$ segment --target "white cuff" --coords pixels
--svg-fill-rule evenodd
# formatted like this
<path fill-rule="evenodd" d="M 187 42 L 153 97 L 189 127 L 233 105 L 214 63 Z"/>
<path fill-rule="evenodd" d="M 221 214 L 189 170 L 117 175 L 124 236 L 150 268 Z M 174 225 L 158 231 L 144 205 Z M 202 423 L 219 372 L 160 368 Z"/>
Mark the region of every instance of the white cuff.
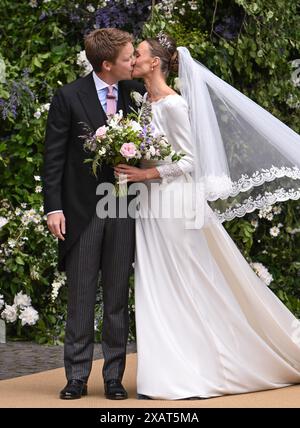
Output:
<path fill-rule="evenodd" d="M 51 214 L 58 213 L 63 213 L 63 211 L 61 210 L 54 210 L 56 211 L 52 211 L 46 214 L 47 216 Z"/>

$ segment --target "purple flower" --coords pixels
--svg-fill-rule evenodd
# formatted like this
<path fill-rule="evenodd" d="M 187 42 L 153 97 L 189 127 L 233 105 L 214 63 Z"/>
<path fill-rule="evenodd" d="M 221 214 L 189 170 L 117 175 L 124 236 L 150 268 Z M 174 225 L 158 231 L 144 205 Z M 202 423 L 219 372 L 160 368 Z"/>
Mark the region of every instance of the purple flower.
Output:
<path fill-rule="evenodd" d="M 10 113 L 16 119 L 18 112 L 18 108 L 29 103 L 30 104 L 35 98 L 34 94 L 23 79 L 18 81 L 13 81 L 8 88 L 10 92 L 10 96 L 8 100 L 1 99 L 0 104 L 0 110 L 4 121 Z"/>
<path fill-rule="evenodd" d="M 232 16 L 228 16 L 224 18 L 215 26 L 214 31 L 221 36 L 226 39 L 231 40 L 237 37 L 238 33 L 239 33 L 242 21 L 241 17 Z"/>
<path fill-rule="evenodd" d="M 113 0 L 107 6 L 98 10 L 95 14 L 96 20 L 96 28 L 106 28 L 108 27 L 121 28 L 130 32 L 136 35 L 140 34 L 144 23 L 148 19 L 150 12 L 150 7 L 153 1 L 149 0 L 135 1 L 128 5 L 126 1 L 121 2 Z"/>

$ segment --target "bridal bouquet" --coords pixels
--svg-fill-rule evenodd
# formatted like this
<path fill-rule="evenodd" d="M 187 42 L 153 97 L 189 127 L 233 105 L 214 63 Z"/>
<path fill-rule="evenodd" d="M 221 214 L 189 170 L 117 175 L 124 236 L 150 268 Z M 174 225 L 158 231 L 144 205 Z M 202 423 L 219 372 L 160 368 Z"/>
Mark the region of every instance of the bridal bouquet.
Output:
<path fill-rule="evenodd" d="M 122 110 L 108 118 L 107 124 L 97 129 L 95 133 L 90 130 L 85 124 L 84 126 L 87 134 L 80 137 L 84 139 L 84 149 L 92 154 L 91 158 L 85 160 L 85 162 L 91 162 L 94 175 L 97 176 L 97 169 L 102 167 L 103 163 L 113 167 L 121 163 L 126 163 L 133 166 L 137 164 L 141 159 L 151 160 L 163 160 L 168 159 L 172 162 L 179 160 L 183 155 L 174 151 L 165 136 L 157 132 L 151 122 L 152 117 L 151 112 L 151 106 L 143 106 L 138 113 L 131 113 L 125 119 Z M 120 185 L 127 181 L 125 177 L 121 177 L 115 186 L 116 194 L 120 195 Z"/>

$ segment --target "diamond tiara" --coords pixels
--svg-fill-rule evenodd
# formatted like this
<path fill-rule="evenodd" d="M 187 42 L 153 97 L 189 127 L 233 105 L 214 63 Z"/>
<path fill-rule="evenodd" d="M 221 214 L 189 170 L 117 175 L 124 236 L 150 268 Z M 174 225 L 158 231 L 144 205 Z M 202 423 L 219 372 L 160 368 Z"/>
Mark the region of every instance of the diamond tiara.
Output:
<path fill-rule="evenodd" d="M 171 47 L 171 43 L 172 42 L 168 41 L 168 38 L 166 34 L 165 35 L 162 31 L 158 33 L 157 38 L 158 41 L 160 45 L 166 49 L 168 49 Z"/>

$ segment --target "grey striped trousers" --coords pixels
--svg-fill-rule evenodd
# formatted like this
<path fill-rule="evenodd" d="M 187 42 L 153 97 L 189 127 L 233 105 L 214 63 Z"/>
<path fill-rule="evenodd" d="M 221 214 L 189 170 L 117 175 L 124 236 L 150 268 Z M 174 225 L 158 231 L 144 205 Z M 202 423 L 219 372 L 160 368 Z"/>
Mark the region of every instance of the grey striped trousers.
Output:
<path fill-rule="evenodd" d="M 126 351 L 129 324 L 128 315 L 128 282 L 132 269 L 135 247 L 135 219 L 127 218 L 123 219 L 113 218 L 100 219 L 95 215 L 76 243 L 71 249 L 66 258 L 66 268 L 68 288 L 68 306 L 64 353 L 64 360 L 67 379 L 79 379 L 87 381 L 92 367 L 94 340 L 94 314 L 99 271 L 101 270 L 104 309 L 102 343 L 104 358 L 103 376 L 104 380 L 117 379 L 121 380 L 125 369 Z"/>

